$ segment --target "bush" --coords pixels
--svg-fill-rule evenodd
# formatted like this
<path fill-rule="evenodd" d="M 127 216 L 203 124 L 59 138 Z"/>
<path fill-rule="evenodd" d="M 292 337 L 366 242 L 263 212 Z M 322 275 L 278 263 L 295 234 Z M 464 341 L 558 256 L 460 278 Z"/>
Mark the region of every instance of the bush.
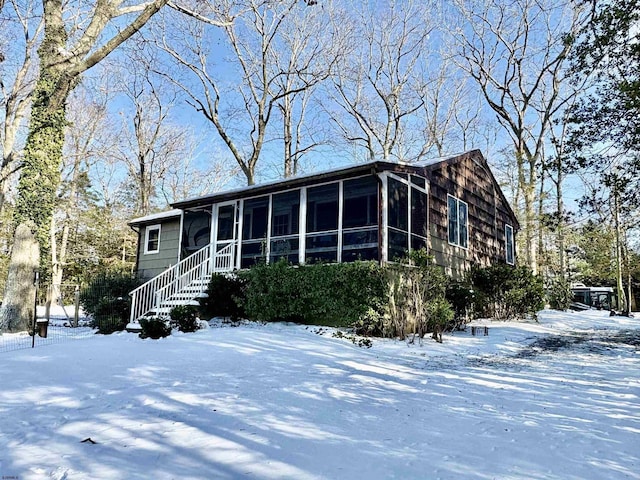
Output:
<path fill-rule="evenodd" d="M 142 317 L 139 321 L 142 330 L 139 334 L 139 338 L 148 338 L 157 339 L 166 337 L 171 334 L 171 327 L 169 323 L 166 319 L 159 317 Z"/>
<path fill-rule="evenodd" d="M 441 342 L 441 331 L 451 328 L 451 321 L 453 317 L 453 312 L 445 297 L 447 279 L 442 270 L 424 250 L 414 251 L 399 264 L 387 266 L 387 284 L 389 301 L 387 305 L 382 336 L 398 337 L 403 339 L 410 335 L 417 335 L 421 340 L 427 333 L 432 332 L 434 338 Z"/>
<path fill-rule="evenodd" d="M 206 292 L 208 296 L 200 299 L 200 310 L 204 318 L 221 317 L 230 318 L 235 321 L 245 316 L 245 312 L 241 305 L 244 303 L 244 292 L 245 278 L 235 275 L 230 275 L 214 274 L 211 279 Z"/>
<path fill-rule="evenodd" d="M 470 274 L 470 279 L 476 294 L 474 304 L 475 311 L 480 315 L 501 320 L 524 318 L 530 315 L 535 317 L 537 312 L 544 307 L 544 290 L 541 278 L 533 274 L 528 267 L 514 267 L 504 264 L 497 264 L 486 268 L 473 268 Z"/>
<path fill-rule="evenodd" d="M 552 309 L 563 311 L 569 309 L 573 299 L 573 294 L 569 282 L 563 278 L 557 278 L 552 281 L 548 293 L 548 298 L 549 304 Z"/>
<path fill-rule="evenodd" d="M 140 281 L 128 274 L 118 273 L 106 273 L 95 277 L 88 286 L 80 291 L 80 302 L 85 312 L 93 318 L 92 326 L 98 329 L 98 333 L 108 334 L 118 331 L 124 330 L 129 320 L 131 301 L 128 293 L 139 285 Z"/>
<path fill-rule="evenodd" d="M 376 262 L 359 262 L 336 264 L 317 264 L 294 267 L 289 266 L 285 260 L 271 264 L 260 264 L 239 275 L 246 282 L 245 295 L 241 302 L 248 318 L 263 321 L 290 321 L 308 324 L 347 327 L 352 325 L 368 315 L 381 313 L 386 302 L 384 271 Z"/>
<path fill-rule="evenodd" d="M 455 323 L 454 328 L 461 328 L 466 322 L 474 317 L 474 312 L 475 292 L 471 287 L 461 283 L 452 283 L 447 286 L 445 297 L 451 305 L 453 309 Z"/>
<path fill-rule="evenodd" d="M 199 328 L 199 324 L 197 314 L 197 309 L 193 306 L 188 305 L 184 306 L 177 306 L 171 309 L 170 313 L 171 323 L 174 326 L 180 331 L 186 333 L 197 331 Z"/>
<path fill-rule="evenodd" d="M 283 261 L 268 265 L 262 264 L 240 274 L 245 282 L 245 295 L 242 302 L 248 318 L 263 321 L 289 321 L 307 324 L 354 328 L 355 333 L 368 336 L 405 337 L 412 334 L 422 337 L 428 332 L 440 333 L 449 326 L 453 317 L 453 312 L 444 297 L 447 280 L 441 268 L 436 266 L 426 254 L 417 252 L 411 259 L 412 265 L 381 266 L 376 262 L 359 262 L 336 264 L 317 264 L 292 267 Z"/>

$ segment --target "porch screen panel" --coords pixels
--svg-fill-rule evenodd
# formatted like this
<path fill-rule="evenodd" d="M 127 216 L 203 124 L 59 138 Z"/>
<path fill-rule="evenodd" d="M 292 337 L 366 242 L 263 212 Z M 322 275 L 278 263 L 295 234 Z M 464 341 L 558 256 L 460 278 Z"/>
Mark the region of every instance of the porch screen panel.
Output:
<path fill-rule="evenodd" d="M 307 189 L 306 245 L 305 258 L 307 262 L 321 261 L 336 262 L 337 258 L 338 235 L 339 183 L 335 183 Z"/>
<path fill-rule="evenodd" d="M 220 207 L 218 211 L 217 241 L 232 240 L 234 237 L 235 215 L 235 205 L 226 205 Z"/>
<path fill-rule="evenodd" d="M 184 212 L 183 221 L 182 242 L 181 259 L 185 258 L 199 250 L 210 243 L 211 217 L 211 209 L 209 208 L 199 211 L 190 211 L 188 210 Z"/>
<path fill-rule="evenodd" d="M 267 231 L 269 198 L 267 196 L 247 200 L 244 202 L 243 213 L 243 220 L 241 254 L 241 268 L 248 268 L 255 264 L 261 259 L 265 258 Z"/>
<path fill-rule="evenodd" d="M 409 217 L 408 213 L 409 199 L 409 189 L 408 185 L 393 178 L 388 178 L 388 203 L 387 207 L 388 213 L 388 256 L 389 260 L 394 261 L 406 255 L 409 248 Z"/>
<path fill-rule="evenodd" d="M 270 251 L 270 262 L 274 262 L 283 258 L 287 259 L 290 263 L 298 264 L 299 237 L 298 239 L 299 227 L 300 189 L 272 196 L 271 236 Z"/>
<path fill-rule="evenodd" d="M 342 246 L 341 261 L 346 262 L 358 260 L 379 260 L 378 243 L 378 220 L 379 216 L 378 205 L 378 182 L 375 176 L 369 176 L 343 181 Z"/>
<path fill-rule="evenodd" d="M 427 236 L 428 231 L 427 218 L 427 194 L 424 192 L 415 188 L 411 188 L 411 250 L 417 250 L 427 248 Z"/>

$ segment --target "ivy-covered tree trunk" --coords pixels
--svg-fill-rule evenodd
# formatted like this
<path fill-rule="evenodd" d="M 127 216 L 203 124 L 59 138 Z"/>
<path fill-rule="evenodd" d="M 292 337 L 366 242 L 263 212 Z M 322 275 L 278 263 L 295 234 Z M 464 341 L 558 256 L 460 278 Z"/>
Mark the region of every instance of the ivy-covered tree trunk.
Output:
<path fill-rule="evenodd" d="M 73 79 L 65 74 L 62 66 L 65 60 L 63 54 L 67 36 L 61 18 L 53 19 L 46 25 L 44 39 L 38 50 L 41 65 L 39 77 L 34 90 L 28 136 L 25 145 L 23 165 L 19 181 L 15 212 L 15 224 L 20 229 L 16 231 L 3 304 L 0 308 L 0 316 L 9 329 L 15 330 L 16 326 L 26 328 L 34 312 L 25 310 L 29 305 L 33 306 L 35 297 L 35 286 L 32 280 L 35 271 L 39 270 L 42 277 L 47 279 L 50 272 L 50 228 L 60 176 L 65 128 L 65 113 L 66 99 L 73 86 Z M 26 238 L 34 239 L 36 245 Z"/>
<path fill-rule="evenodd" d="M 42 72 L 34 94 L 29 133 L 26 142 L 24 160 L 19 183 L 15 214 L 16 225 L 30 220 L 35 229 L 34 234 L 40 246 L 41 269 L 43 274 L 48 273 L 50 269 L 50 234 L 51 218 L 55 207 L 56 191 L 59 184 L 65 128 L 65 102 L 53 101 L 60 93 L 60 89 L 70 90 L 69 86 L 59 86 L 59 75 L 53 75 Z"/>

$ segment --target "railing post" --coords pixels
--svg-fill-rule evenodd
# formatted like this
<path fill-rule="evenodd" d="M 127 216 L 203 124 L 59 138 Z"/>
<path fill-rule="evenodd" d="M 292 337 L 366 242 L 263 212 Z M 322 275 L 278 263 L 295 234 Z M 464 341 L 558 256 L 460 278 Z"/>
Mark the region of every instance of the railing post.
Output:
<path fill-rule="evenodd" d="M 161 298 L 160 291 L 156 291 L 154 294 L 155 298 L 155 303 L 154 307 L 156 311 L 156 315 L 160 316 L 159 315 L 159 311 L 161 302 Z"/>
<path fill-rule="evenodd" d="M 136 318 L 137 298 L 137 293 L 139 293 L 135 290 L 129 294 L 132 296 L 131 304 L 130 319 L 130 323 L 134 322 Z"/>

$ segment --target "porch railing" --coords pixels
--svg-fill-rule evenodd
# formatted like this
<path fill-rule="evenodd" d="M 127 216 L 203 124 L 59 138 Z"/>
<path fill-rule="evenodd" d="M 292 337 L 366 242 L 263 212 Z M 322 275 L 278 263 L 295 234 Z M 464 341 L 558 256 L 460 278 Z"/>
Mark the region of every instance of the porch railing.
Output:
<path fill-rule="evenodd" d="M 130 321 L 133 322 L 152 310 L 160 308 L 162 303 L 198 279 L 208 276 L 211 272 L 211 265 L 210 258 L 211 246 L 207 245 L 195 253 L 184 259 L 129 293 L 132 298 Z M 201 288 L 206 290 L 206 285 Z"/>
<path fill-rule="evenodd" d="M 214 257 L 214 272 L 228 272 L 233 270 L 235 251 L 235 243 L 230 243 L 224 247 L 217 252 Z"/>

